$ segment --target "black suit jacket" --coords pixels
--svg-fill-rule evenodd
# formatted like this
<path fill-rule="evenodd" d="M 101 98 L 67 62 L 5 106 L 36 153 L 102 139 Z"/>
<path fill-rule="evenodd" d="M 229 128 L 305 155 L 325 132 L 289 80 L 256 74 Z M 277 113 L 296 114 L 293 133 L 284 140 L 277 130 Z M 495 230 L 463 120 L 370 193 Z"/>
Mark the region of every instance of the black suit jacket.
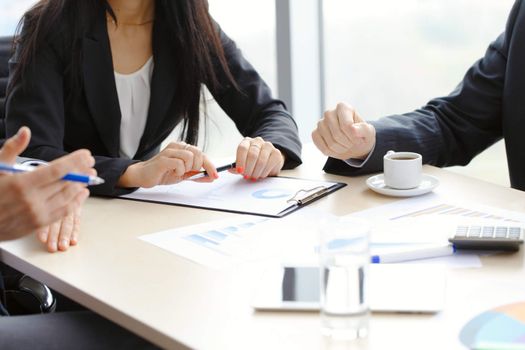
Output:
<path fill-rule="evenodd" d="M 469 163 L 472 158 L 502 138 L 505 138 L 506 148 L 512 188 L 525 190 L 525 5 L 519 0 L 514 5 L 507 23 L 506 31 L 489 46 L 484 57 L 475 63 L 467 72 L 462 82 L 449 96 L 435 99 L 422 108 L 407 114 L 391 116 L 372 122 L 377 131 L 377 139 L 375 149 L 368 162 L 361 168 L 352 168 L 342 161 L 330 158 L 324 167 L 327 172 L 345 175 L 359 175 L 382 170 L 384 154 L 389 150 L 420 152 L 425 163 L 439 166 L 464 165 Z"/>
<path fill-rule="evenodd" d="M 4 123 L 5 115 L 5 100 L 6 90 L 8 79 L 8 60 L 11 55 L 13 38 L 11 37 L 0 37 L 0 146 L 2 145 L 5 137 L 5 127 Z"/>
<path fill-rule="evenodd" d="M 176 114 L 177 90 L 185 87 L 176 85 L 174 69 L 177 59 L 177 53 L 170 42 L 167 25 L 161 14 L 156 19 L 153 32 L 154 69 L 151 87 L 151 99 L 147 124 L 134 160 L 119 158 L 119 135 L 121 114 L 118 101 L 110 45 L 108 37 L 105 14 L 101 13 L 83 39 L 82 76 L 82 91 L 73 99 L 67 98 L 71 80 L 71 58 L 60 32 L 49 38 L 37 53 L 34 69 L 28 72 L 22 81 L 11 87 L 7 102 L 6 128 L 8 135 L 13 135 L 21 125 L 30 126 L 33 136 L 31 142 L 24 156 L 46 160 L 52 160 L 76 149 L 87 148 L 95 155 L 98 174 L 106 180 L 106 184 L 91 188 L 93 194 L 106 195 L 118 195 L 128 191 L 116 187 L 117 181 L 129 165 L 138 160 L 148 159 L 157 152 L 161 143 L 181 120 L 181 116 Z M 259 136 L 271 142 L 285 153 L 287 161 L 284 167 L 291 168 L 300 164 L 301 147 L 296 124 L 281 101 L 272 98 L 271 91 L 252 66 L 245 60 L 233 41 L 217 26 L 230 70 L 240 88 L 241 92 L 233 88 L 225 88 L 211 92 L 218 103 L 234 122 L 242 135 L 252 137 Z M 17 60 L 16 53 L 11 62 L 11 70 L 15 68 Z M 220 85 L 227 86 L 227 81 L 222 73 Z"/>

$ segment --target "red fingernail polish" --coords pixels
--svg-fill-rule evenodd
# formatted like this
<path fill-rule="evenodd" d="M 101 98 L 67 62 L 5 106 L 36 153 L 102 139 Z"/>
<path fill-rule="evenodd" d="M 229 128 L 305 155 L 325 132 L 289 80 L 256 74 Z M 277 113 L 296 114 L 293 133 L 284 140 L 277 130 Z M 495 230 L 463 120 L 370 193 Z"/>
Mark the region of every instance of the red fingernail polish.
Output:
<path fill-rule="evenodd" d="M 256 182 L 258 180 L 256 178 L 252 178 L 251 180 L 252 182 Z"/>
<path fill-rule="evenodd" d="M 245 175 L 244 174 L 244 179 L 249 180 L 249 176 Z"/>
<path fill-rule="evenodd" d="M 237 167 L 237 173 L 242 174 L 244 172 L 244 168 L 242 167 Z"/>

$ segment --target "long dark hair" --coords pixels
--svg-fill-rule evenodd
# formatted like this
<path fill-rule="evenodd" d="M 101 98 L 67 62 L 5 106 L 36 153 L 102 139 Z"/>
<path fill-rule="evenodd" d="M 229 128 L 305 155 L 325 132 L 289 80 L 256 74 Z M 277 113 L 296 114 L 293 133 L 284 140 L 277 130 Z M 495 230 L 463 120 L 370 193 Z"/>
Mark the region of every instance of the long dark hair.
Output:
<path fill-rule="evenodd" d="M 201 84 L 206 84 L 211 90 L 220 89 L 219 77 L 225 77 L 228 86 L 239 89 L 228 67 L 217 29 L 209 14 L 207 0 L 155 0 L 156 14 L 162 13 L 168 23 L 171 37 L 179 56 L 179 61 L 176 78 L 178 85 L 185 87 L 178 90 L 178 107 L 184 122 L 182 132 L 186 142 L 192 144 L 197 143 L 199 127 L 199 105 L 201 94 Z M 18 45 L 17 58 L 17 65 L 10 82 L 11 87 L 21 80 L 27 70 L 34 68 L 32 64 L 39 49 L 49 38 L 56 34 L 57 23 L 61 23 L 64 30 L 60 30 L 60 35 L 64 36 L 64 42 L 71 57 L 66 60 L 72 63 L 65 68 L 71 78 L 69 85 L 77 92 L 81 90 L 82 40 L 86 30 L 103 8 L 116 20 L 116 17 L 107 0 L 41 0 L 25 14 L 18 27 L 14 45 Z"/>

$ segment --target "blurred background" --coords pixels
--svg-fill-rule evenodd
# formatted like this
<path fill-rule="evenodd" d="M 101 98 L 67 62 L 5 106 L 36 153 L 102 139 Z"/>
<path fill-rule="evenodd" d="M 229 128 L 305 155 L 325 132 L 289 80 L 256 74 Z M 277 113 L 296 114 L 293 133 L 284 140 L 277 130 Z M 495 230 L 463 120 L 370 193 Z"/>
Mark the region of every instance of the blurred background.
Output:
<path fill-rule="evenodd" d="M 468 67 L 483 55 L 489 43 L 504 31 L 506 20 L 514 0 L 381 0 L 369 1 L 347 0 L 322 0 L 319 10 L 323 25 L 321 33 L 324 51 L 321 60 L 324 83 L 321 90 L 324 95 L 323 105 L 332 109 L 340 100 L 350 103 L 367 119 L 376 119 L 382 116 L 410 111 L 423 105 L 431 98 L 448 94 L 459 83 Z M 276 0 L 209 0 L 211 13 L 227 34 L 235 40 L 247 58 L 256 68 L 278 96 L 277 29 Z M 206 132 L 202 134 L 201 145 L 213 156 L 228 156 L 234 152 L 236 143 L 240 138 L 233 125 L 208 94 L 203 102 L 207 104 Z M 452 170 L 507 186 L 509 182 L 503 143 L 500 142 L 476 158 L 469 166 Z M 12 35 L 21 16 L 36 1 L 32 0 L 0 0 L 0 36 Z M 312 111 L 312 115 L 298 114 L 294 116 L 303 129 L 309 130 L 314 127 L 312 120 L 321 116 L 319 111 Z M 304 134 L 303 142 L 311 142 Z M 171 138 L 177 138 L 179 130 Z"/>

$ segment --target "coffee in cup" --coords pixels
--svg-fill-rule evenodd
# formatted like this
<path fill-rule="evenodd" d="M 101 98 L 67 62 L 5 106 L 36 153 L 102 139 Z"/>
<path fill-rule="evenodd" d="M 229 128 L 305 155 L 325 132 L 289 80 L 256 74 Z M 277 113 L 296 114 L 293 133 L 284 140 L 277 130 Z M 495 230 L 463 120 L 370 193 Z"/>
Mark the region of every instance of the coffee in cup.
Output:
<path fill-rule="evenodd" d="M 420 185 L 422 172 L 422 157 L 420 154 L 411 152 L 399 152 L 389 151 L 384 157 L 384 180 L 386 186 L 395 189 L 404 190 L 416 188 Z"/>

